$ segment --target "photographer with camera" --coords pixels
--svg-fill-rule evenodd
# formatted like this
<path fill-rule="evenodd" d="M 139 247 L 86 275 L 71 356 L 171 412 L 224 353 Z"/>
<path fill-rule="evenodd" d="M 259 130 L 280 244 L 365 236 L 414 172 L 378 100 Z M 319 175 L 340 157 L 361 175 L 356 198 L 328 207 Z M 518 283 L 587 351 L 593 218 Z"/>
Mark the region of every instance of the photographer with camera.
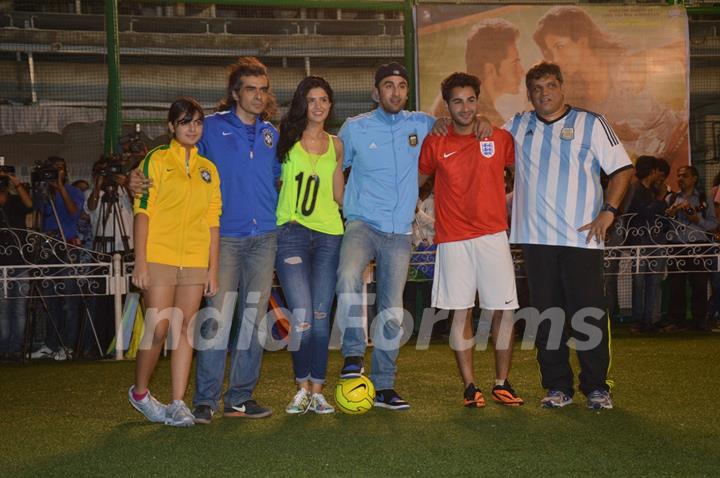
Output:
<path fill-rule="evenodd" d="M 84 248 L 107 254 L 118 252 L 123 255 L 133 249 L 133 209 L 132 198 L 126 186 L 128 177 L 123 173 L 124 163 L 120 157 L 112 155 L 103 155 L 93 164 L 93 188 L 85 192 L 84 215 L 89 223 L 87 227 L 89 237 L 83 243 Z M 115 333 L 114 321 L 107 319 L 113 316 L 113 296 L 96 296 L 88 299 L 90 309 L 94 318 L 94 330 L 103 349 L 108 345 Z M 86 327 L 81 340 L 84 354 L 91 357 L 94 353 L 94 338 L 90 329 Z"/>
<path fill-rule="evenodd" d="M 93 165 L 93 189 L 85 201 L 84 210 L 90 217 L 93 238 L 91 247 L 96 251 L 108 253 L 113 252 L 129 252 L 133 247 L 133 195 L 127 187 L 127 177 L 124 173 L 122 160 L 114 156 L 103 156 Z"/>
<path fill-rule="evenodd" d="M 33 173 L 34 186 L 39 183 L 39 189 L 43 189 L 43 185 L 46 185 L 47 192 L 46 199 L 41 206 L 43 215 L 43 232 L 58 239 L 65 240 L 68 244 L 79 245 L 77 229 L 84 202 L 84 195 L 78 188 L 67 184 L 67 168 L 64 158 L 52 156 Z M 57 214 L 56 218 L 50 200 L 54 203 Z"/>
<path fill-rule="evenodd" d="M 65 159 L 53 155 L 44 162 L 36 166 L 31 174 L 33 191 L 43 201 L 35 206 L 42 212 L 42 229 L 45 234 L 72 246 L 79 246 L 81 242 L 78 233 L 78 225 L 84 202 L 84 193 L 68 183 L 67 170 Z M 78 296 L 78 288 L 75 280 L 67 279 L 61 284 L 55 283 L 43 288 L 43 294 L 48 296 L 47 301 L 48 311 L 58 331 L 51 325 L 46 330 L 46 344 L 30 356 L 33 358 L 54 358 L 58 360 L 64 360 L 71 356 L 72 348 L 77 342 L 81 302 Z M 48 263 L 66 263 L 75 261 L 68 249 L 49 243 L 53 250 L 48 256 Z M 53 274 L 64 275 L 69 272 L 55 269 Z M 57 297 L 57 290 L 61 290 L 67 297 Z"/>
<path fill-rule="evenodd" d="M 677 176 L 680 191 L 669 195 L 666 200 L 669 207 L 666 211 L 667 215 L 679 224 L 670 235 L 671 243 L 684 244 L 712 242 L 711 235 L 717 228 L 718 224 L 713 202 L 707 200 L 705 191 L 698 191 L 699 177 L 698 170 L 693 166 L 685 166 L 678 169 Z M 670 300 L 668 314 L 669 325 L 663 331 L 674 331 L 686 328 L 686 282 L 689 282 L 692 292 L 691 304 L 692 318 L 691 328 L 702 331 L 709 330 L 707 319 L 707 290 L 709 274 L 702 260 L 696 262 L 691 258 L 676 258 L 669 269 L 669 288 Z"/>
<path fill-rule="evenodd" d="M 0 243 L 5 247 L 0 255 L 0 265 L 5 266 L 20 265 L 22 261 L 19 248 L 24 241 L 22 231 L 16 231 L 26 229 L 26 215 L 32 212 L 32 200 L 23 183 L 14 176 L 15 168 L 0 163 Z M 24 342 L 26 315 L 26 298 L 15 297 L 9 292 L 7 297 L 0 295 L 0 360 L 7 360 L 18 361 L 22 359 L 22 350 Z M 11 277 L 17 282 L 18 276 L 11 272 Z M 12 290 L 18 291 L 20 285 L 16 284 Z M 10 193 L 11 185 L 17 194 Z"/>

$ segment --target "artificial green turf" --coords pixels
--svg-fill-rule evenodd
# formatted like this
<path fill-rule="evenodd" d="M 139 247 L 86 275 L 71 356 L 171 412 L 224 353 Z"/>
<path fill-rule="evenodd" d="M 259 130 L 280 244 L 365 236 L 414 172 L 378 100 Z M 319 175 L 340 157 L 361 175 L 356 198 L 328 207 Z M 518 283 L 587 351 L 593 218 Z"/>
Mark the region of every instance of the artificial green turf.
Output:
<path fill-rule="evenodd" d="M 256 399 L 274 408 L 275 416 L 264 420 L 217 418 L 208 426 L 178 429 L 146 422 L 127 404 L 126 393 L 133 376 L 134 362 L 37 362 L 27 365 L 0 365 L 0 388 L 5 410 L 0 415 L 0 476 L 105 476 L 311 476 L 315 475 L 376 476 L 441 475 L 522 477 L 527 476 L 719 476 L 720 435 L 716 402 L 720 391 L 720 338 L 719 334 L 642 337 L 619 336 L 614 339 L 613 369 L 615 410 L 596 412 L 585 409 L 583 396 L 576 394 L 576 403 L 561 410 L 542 410 L 537 404 L 542 395 L 533 351 L 516 349 L 511 379 L 516 390 L 527 400 L 524 408 L 504 408 L 491 402 L 485 409 L 471 410 L 461 407 L 461 387 L 450 348 L 436 344 L 426 351 L 418 351 L 411 345 L 401 349 L 397 388 L 413 407 L 407 412 L 374 410 L 365 415 L 287 416 L 283 410 L 293 393 L 290 357 L 286 352 L 266 353 Z M 476 378 L 480 387 L 489 391 L 492 377 L 492 353 L 476 352 Z M 161 361 L 151 388 L 160 399 L 169 399 L 169 360 Z M 341 367 L 339 352 L 331 352 L 329 372 L 331 386 Z"/>

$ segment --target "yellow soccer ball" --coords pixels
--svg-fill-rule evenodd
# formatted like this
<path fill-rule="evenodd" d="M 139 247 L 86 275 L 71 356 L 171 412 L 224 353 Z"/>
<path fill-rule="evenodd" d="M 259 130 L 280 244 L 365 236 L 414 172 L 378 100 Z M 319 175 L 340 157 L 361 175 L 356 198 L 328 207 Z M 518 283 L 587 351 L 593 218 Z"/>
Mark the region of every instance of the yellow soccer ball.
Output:
<path fill-rule="evenodd" d="M 373 407 L 375 395 L 375 389 L 373 384 L 365 375 L 360 377 L 341 380 L 336 386 L 335 393 L 335 401 L 338 407 L 343 413 L 350 414 L 362 414 L 367 412 Z"/>

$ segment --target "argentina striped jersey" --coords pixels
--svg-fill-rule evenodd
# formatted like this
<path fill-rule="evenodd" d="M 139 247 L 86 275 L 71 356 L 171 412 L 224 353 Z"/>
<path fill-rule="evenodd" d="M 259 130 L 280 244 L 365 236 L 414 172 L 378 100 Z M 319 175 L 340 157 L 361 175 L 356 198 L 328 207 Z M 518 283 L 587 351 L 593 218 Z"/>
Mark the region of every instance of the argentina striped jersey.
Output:
<path fill-rule="evenodd" d="M 538 244 L 600 249 L 604 245 L 595 241 L 586 244 L 587 231 L 577 232 L 578 228 L 591 222 L 601 210 L 604 201 L 600 178 L 601 170 L 610 176 L 633 165 L 624 148 L 603 116 L 592 112 L 570 107 L 564 115 L 552 122 L 547 122 L 537 116 L 534 111 L 517 114 L 503 126 L 510 132 L 515 142 L 515 184 L 512 211 L 510 242 L 520 244 Z"/>

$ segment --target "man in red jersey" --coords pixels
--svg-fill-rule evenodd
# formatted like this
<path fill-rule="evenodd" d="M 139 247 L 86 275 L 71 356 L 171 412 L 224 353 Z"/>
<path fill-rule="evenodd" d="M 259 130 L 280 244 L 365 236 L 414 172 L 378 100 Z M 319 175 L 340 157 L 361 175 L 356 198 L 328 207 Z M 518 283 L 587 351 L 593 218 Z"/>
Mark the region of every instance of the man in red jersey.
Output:
<path fill-rule="evenodd" d="M 492 134 L 479 142 L 473 133 L 480 91 L 480 79 L 464 73 L 453 73 L 442 82 L 441 91 L 452 121 L 445 136 L 430 135 L 424 140 L 419 161 L 419 181 L 421 186 L 430 176 L 435 175 L 436 244 L 438 244 L 432 294 L 432 306 L 454 311 L 451 343 L 465 388 L 464 406 L 484 408 L 485 400 L 481 391 L 474 383 L 473 368 L 473 336 L 471 310 L 478 292 L 481 309 L 492 313 L 491 331 L 495 353 L 496 378 L 492 394 L 494 400 L 505 405 L 518 406 L 523 404 L 507 380 L 512 356 L 513 326 L 513 310 L 518 308 L 513 262 L 506 232 L 508 228 L 505 194 L 504 170 L 514 165 L 514 145 L 512 136 L 504 130 L 493 128 Z"/>

